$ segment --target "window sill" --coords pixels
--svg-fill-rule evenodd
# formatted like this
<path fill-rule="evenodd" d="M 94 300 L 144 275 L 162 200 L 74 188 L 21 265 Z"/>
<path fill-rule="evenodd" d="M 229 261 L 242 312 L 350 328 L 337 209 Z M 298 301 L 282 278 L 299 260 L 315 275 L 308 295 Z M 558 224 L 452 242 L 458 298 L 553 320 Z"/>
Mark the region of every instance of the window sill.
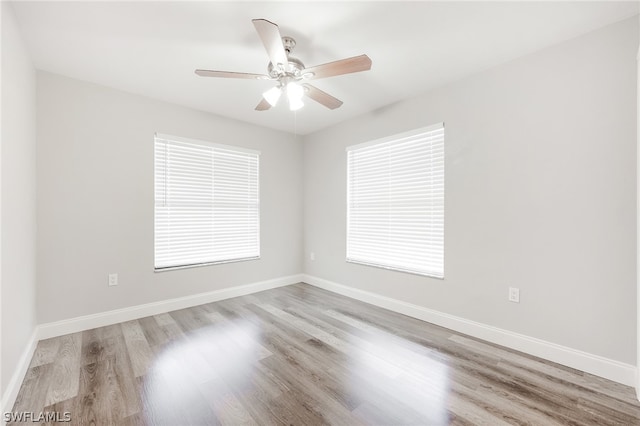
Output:
<path fill-rule="evenodd" d="M 259 260 L 262 258 L 259 256 L 255 257 L 229 260 L 202 263 L 183 265 L 174 266 L 158 268 L 154 268 L 154 272 L 158 273 L 177 270 L 204 267 L 208 266 L 224 264 L 242 262 L 255 260 Z"/>
<path fill-rule="evenodd" d="M 370 263 L 363 261 L 351 259 L 346 259 L 346 262 L 356 264 L 378 268 L 398 272 L 404 273 L 426 277 L 435 279 L 444 280 L 444 276 L 441 276 L 428 273 L 405 269 L 389 266 L 372 263 Z"/>

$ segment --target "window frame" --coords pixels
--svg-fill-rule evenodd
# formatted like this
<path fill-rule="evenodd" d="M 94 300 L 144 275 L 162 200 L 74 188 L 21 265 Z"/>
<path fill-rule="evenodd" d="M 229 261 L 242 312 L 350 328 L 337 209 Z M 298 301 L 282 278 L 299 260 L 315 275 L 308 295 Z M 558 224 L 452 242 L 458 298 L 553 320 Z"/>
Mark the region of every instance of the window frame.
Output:
<path fill-rule="evenodd" d="M 431 125 L 361 143 L 346 147 L 347 158 L 346 177 L 346 201 L 347 205 L 346 226 L 346 262 L 349 263 L 368 266 L 432 278 L 444 280 L 445 276 L 445 258 L 444 253 L 445 245 L 444 240 L 445 220 L 444 216 L 445 204 L 445 122 L 441 122 Z M 442 240 L 441 246 L 442 258 L 441 265 L 439 269 L 440 273 L 432 271 L 420 271 L 409 268 L 404 268 L 392 265 L 375 262 L 357 258 L 350 256 L 350 247 L 352 223 L 352 202 L 351 197 L 352 173 L 349 155 L 350 151 L 356 151 L 360 149 L 367 148 L 421 135 L 437 131 L 442 129 L 442 170 L 441 174 L 442 178 L 442 226 L 441 230 Z"/>
<path fill-rule="evenodd" d="M 222 144 L 209 141 L 189 138 L 155 132 L 153 142 L 154 161 L 153 172 L 154 187 L 153 202 L 153 212 L 154 217 L 153 234 L 154 243 L 153 260 L 154 272 L 162 272 L 181 269 L 194 268 L 231 263 L 257 260 L 261 259 L 261 213 L 260 162 L 261 152 L 257 150 L 231 145 Z M 156 151 L 157 141 L 162 141 L 173 142 L 203 146 L 209 148 L 245 154 L 256 155 L 256 171 L 255 175 L 256 179 L 257 207 L 257 214 L 256 218 L 257 224 L 257 256 L 234 258 L 204 262 L 191 263 L 171 266 L 157 266 L 157 239 L 156 235 L 158 218 L 156 210 L 158 202 L 156 198 L 156 172 L 157 164 Z"/>

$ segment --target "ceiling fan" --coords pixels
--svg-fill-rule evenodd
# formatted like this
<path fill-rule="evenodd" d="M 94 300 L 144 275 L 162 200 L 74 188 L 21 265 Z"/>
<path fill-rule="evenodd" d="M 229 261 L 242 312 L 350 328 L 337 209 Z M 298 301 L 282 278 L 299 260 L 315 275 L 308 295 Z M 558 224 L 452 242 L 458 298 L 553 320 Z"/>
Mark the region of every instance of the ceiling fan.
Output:
<path fill-rule="evenodd" d="M 335 109 L 341 106 L 343 102 L 323 91 L 307 83 L 305 81 L 370 70 L 372 62 L 368 55 L 361 55 L 307 68 L 300 60 L 290 55 L 296 44 L 295 38 L 281 35 L 277 25 L 265 19 L 253 19 L 252 21 L 262 41 L 270 59 L 267 69 L 268 74 L 259 74 L 196 69 L 195 73 L 200 76 L 210 77 L 269 80 L 278 82 L 276 86 L 263 93 L 263 98 L 254 109 L 260 111 L 267 110 L 275 106 L 283 93 L 287 96 L 289 106 L 292 111 L 299 110 L 303 106 L 302 97 L 306 96 L 330 109 Z"/>

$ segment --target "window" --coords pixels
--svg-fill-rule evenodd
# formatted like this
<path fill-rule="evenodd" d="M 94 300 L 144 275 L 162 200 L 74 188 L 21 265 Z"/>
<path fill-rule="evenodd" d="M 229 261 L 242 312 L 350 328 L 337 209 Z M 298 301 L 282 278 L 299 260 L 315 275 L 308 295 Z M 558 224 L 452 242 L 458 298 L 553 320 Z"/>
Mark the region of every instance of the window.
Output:
<path fill-rule="evenodd" d="M 259 226 L 260 222 L 259 193 L 259 152 L 228 146 L 163 135 L 155 135 L 155 270 L 253 259 L 260 258 Z"/>
<path fill-rule="evenodd" d="M 347 261 L 440 278 L 444 278 L 444 124 L 436 125 L 383 139 L 347 147 L 348 176 L 347 181 Z"/>

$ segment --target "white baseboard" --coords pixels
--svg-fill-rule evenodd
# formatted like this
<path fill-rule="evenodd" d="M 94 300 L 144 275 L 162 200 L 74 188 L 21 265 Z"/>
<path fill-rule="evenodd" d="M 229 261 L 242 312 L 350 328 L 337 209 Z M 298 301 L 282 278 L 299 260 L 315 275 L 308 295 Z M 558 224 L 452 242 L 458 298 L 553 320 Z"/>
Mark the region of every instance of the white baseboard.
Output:
<path fill-rule="evenodd" d="M 145 317 L 217 301 L 254 293 L 270 289 L 294 284 L 302 281 L 303 274 L 299 274 L 243 285 L 182 297 L 109 311 L 39 325 L 37 339 L 44 339 L 59 336 Z"/>
<path fill-rule="evenodd" d="M 0 404 L 0 415 L 2 415 L 2 419 L 0 419 L 0 424 L 4 425 L 4 412 L 11 411 L 15 402 L 34 353 L 38 342 L 37 333 L 38 335 L 38 330 L 36 326 L 21 356 L 2 397 Z"/>
<path fill-rule="evenodd" d="M 554 362 L 633 387 L 637 385 L 637 370 L 635 366 L 550 342 L 491 326 L 402 301 L 340 284 L 317 277 L 304 274 L 302 281 L 311 285 L 396 312 L 497 344 Z"/>

